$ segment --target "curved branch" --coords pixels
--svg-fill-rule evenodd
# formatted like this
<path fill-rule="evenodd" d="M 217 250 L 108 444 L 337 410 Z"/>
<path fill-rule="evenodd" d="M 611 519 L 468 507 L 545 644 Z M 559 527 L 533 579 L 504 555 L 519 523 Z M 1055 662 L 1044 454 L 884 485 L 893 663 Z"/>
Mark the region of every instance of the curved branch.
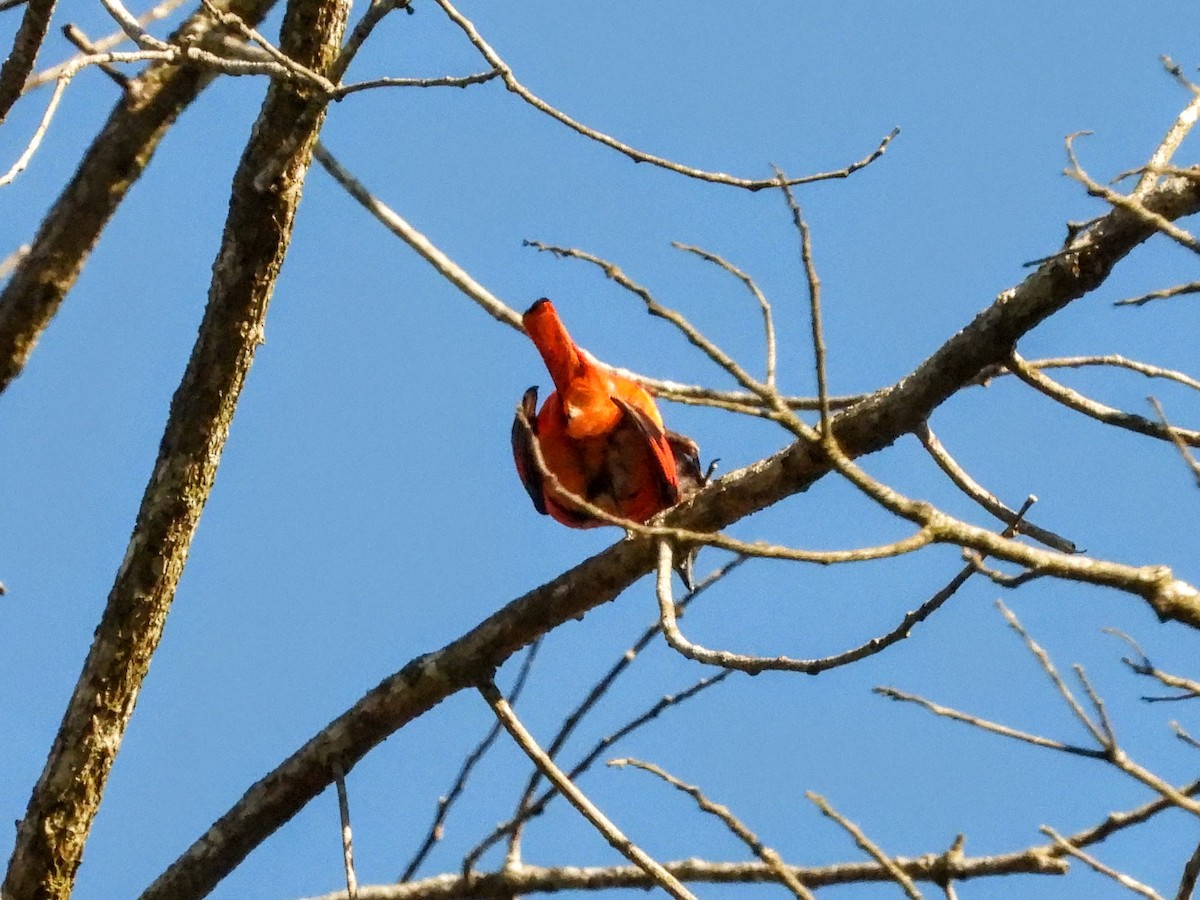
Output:
<path fill-rule="evenodd" d="M 1177 441 L 1191 446 L 1200 447 L 1200 432 L 1162 424 L 1138 415 L 1124 412 L 1092 400 L 1050 378 L 1043 373 L 1029 366 L 1023 358 L 1014 351 L 1008 363 L 1010 370 L 1026 384 L 1067 407 L 1104 423 L 1172 443 Z"/>
<path fill-rule="evenodd" d="M 508 65 L 481 35 L 470 20 L 464 16 L 447 0 L 435 0 L 454 24 L 458 26 L 491 67 L 499 74 L 508 89 L 528 104 L 583 136 L 619 152 L 636 162 L 646 163 L 702 181 L 729 185 L 752 191 L 778 186 L 778 179 L 748 179 L 720 172 L 707 171 L 687 166 L 666 158 L 644 152 L 575 120 L 533 93 L 520 82 Z M 870 164 L 883 155 L 891 141 L 899 134 L 899 128 L 894 128 L 880 142 L 874 150 L 865 157 L 839 170 L 804 176 L 788 180 L 787 184 L 794 185 L 847 177 Z"/>
<path fill-rule="evenodd" d="M 1026 535 L 1043 544 L 1064 553 L 1074 553 L 1078 550 L 1074 543 L 1048 530 L 1027 522 L 971 477 L 948 452 L 926 422 L 916 430 L 915 435 L 943 473 L 964 493 L 995 517 L 1009 525 L 1013 525 L 1018 533 Z"/>

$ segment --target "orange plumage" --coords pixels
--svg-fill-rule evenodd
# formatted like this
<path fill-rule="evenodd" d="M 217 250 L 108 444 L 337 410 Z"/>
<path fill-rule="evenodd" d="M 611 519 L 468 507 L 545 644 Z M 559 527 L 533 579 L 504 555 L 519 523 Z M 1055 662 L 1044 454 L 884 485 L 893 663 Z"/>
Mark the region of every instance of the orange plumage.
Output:
<path fill-rule="evenodd" d="M 532 428 L 514 420 L 512 439 L 516 469 L 537 510 L 572 528 L 588 528 L 606 524 L 554 490 L 537 465 L 532 442 L 538 442 L 546 467 L 567 491 L 618 517 L 644 522 L 702 484 L 697 447 L 690 439 L 666 430 L 653 398 L 640 384 L 609 371 L 572 341 L 550 300 L 542 298 L 532 305 L 523 318 L 524 326 L 546 365 L 556 389 L 537 412 L 537 387 L 531 387 L 522 398 L 522 409 Z"/>

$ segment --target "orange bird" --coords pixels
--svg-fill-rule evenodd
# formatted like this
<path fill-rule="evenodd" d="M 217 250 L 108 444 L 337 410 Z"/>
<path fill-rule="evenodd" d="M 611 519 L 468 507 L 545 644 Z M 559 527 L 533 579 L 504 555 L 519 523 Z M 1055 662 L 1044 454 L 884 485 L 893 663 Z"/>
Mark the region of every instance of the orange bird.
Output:
<path fill-rule="evenodd" d="M 521 406 L 529 428 L 516 416 L 511 434 L 516 469 L 537 510 L 572 528 L 589 528 L 608 524 L 559 494 L 540 471 L 532 447 L 536 440 L 546 467 L 567 491 L 614 515 L 642 523 L 703 485 L 706 479 L 700 472 L 697 446 L 693 440 L 665 429 L 655 402 L 644 387 L 601 366 L 590 354 L 572 341 L 550 300 L 543 298 L 534 303 L 522 318 L 527 332 L 543 359 L 556 389 L 537 412 L 537 386 L 524 393 Z"/>

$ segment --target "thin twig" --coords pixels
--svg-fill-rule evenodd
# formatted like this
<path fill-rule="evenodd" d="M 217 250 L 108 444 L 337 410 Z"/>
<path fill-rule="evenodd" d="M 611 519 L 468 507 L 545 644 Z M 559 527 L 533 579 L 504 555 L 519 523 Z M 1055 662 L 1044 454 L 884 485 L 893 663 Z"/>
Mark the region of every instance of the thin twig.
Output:
<path fill-rule="evenodd" d="M 1175 900 L 1191 900 L 1200 874 L 1200 846 L 1199 844 L 1185 865 L 1178 890 L 1175 896 Z"/>
<path fill-rule="evenodd" d="M 1113 306 L 1140 306 L 1157 299 L 1163 299 L 1200 292 L 1200 281 L 1195 281 L 1154 291 L 1130 298 L 1114 301 Z"/>
<path fill-rule="evenodd" d="M 1181 741 L 1195 749 L 1200 749 L 1200 741 L 1192 736 L 1176 721 L 1170 721 L 1169 726 Z"/>
<path fill-rule="evenodd" d="M 1050 378 L 1043 373 L 1031 367 L 1014 350 L 1008 364 L 1015 375 L 1030 386 L 1067 407 L 1104 423 L 1173 443 L 1178 439 L 1189 445 L 1200 447 L 1200 431 L 1162 425 L 1139 415 L 1124 412 L 1097 402 Z"/>
<path fill-rule="evenodd" d="M 1200 117 L 1200 94 L 1192 87 L 1193 98 L 1177 116 L 1148 162 L 1146 168 L 1130 196 L 1140 200 L 1156 185 L 1158 176 L 1155 171 L 1169 165 L 1174 154 Z M 1172 65 L 1167 57 L 1162 58 L 1169 71 Z M 1190 82 L 1184 77 L 1183 82 L 1190 86 Z"/>
<path fill-rule="evenodd" d="M 347 893 L 349 900 L 357 900 L 358 894 L 358 886 L 353 857 L 352 832 L 347 793 L 345 783 L 345 773 L 340 762 L 335 761 L 333 765 L 340 818 L 344 868 L 347 887 Z"/>
<path fill-rule="evenodd" d="M 1178 430 L 1173 427 L 1168 420 L 1161 404 L 1156 397 L 1151 395 L 1146 398 L 1154 409 L 1163 427 L 1193 475 L 1198 487 L 1200 487 L 1200 463 L 1180 437 Z"/>
<path fill-rule="evenodd" d="M 539 746 L 517 717 L 493 682 L 484 682 L 478 689 L 505 729 L 530 759 L 572 804 L 601 834 L 610 845 L 653 878 L 657 884 L 678 900 L 695 900 L 694 895 L 677 879 L 661 865 L 632 842 L 584 795 Z"/>
<path fill-rule="evenodd" d="M 763 657 L 739 654 L 723 650 L 713 650 L 693 643 L 684 636 L 677 625 L 675 605 L 672 601 L 670 573 L 673 562 L 673 551 L 667 541 L 659 544 L 658 578 L 656 582 L 656 595 L 659 601 L 660 627 L 669 645 L 686 657 L 695 661 L 753 674 L 767 670 L 797 671 L 812 675 L 850 664 L 879 653 L 896 643 L 908 637 L 914 627 L 934 613 L 982 566 L 978 555 L 943 587 L 914 610 L 907 612 L 898 625 L 889 632 L 872 638 L 860 645 L 833 655 L 814 659 L 797 659 L 785 656 Z M 1002 537 L 1010 537 L 1036 498 L 1030 496 L 1016 514 L 1016 520 L 1004 530 Z"/>
<path fill-rule="evenodd" d="M 799 233 L 801 241 L 801 253 L 810 302 L 810 319 L 820 410 L 820 433 L 823 439 L 828 440 L 832 438 L 827 378 L 826 349 L 823 332 L 821 309 L 821 282 L 816 270 L 813 256 L 811 231 L 785 175 L 779 168 L 775 167 L 777 182 L 786 200 L 794 225 Z"/>
<path fill-rule="evenodd" d="M 1169 55 L 1164 54 L 1159 58 L 1167 73 L 1173 76 L 1177 82 L 1194 94 L 1200 94 L 1200 87 L 1187 78 L 1182 69 Z"/>
<path fill-rule="evenodd" d="M 62 31 L 67 40 L 83 53 L 89 55 L 96 55 L 102 52 L 96 45 L 92 43 L 82 31 L 75 24 L 68 23 L 62 27 Z M 106 62 L 101 62 L 96 65 L 101 70 L 123 90 L 127 90 L 129 86 L 129 78 L 110 64 Z"/>
<path fill-rule="evenodd" d="M 366 11 L 352 29 L 341 50 L 338 58 L 331 68 L 332 80 L 339 83 L 361 47 L 382 19 L 397 8 L 403 8 L 411 14 L 412 10 L 408 0 L 372 0 Z"/>
<path fill-rule="evenodd" d="M 922 707 L 935 715 L 964 723 L 997 734 L 1034 745 L 1074 755 L 1097 759 L 1105 759 L 1105 751 L 1065 743 L 1060 741 L 1025 732 L 938 704 L 923 697 L 905 692 L 892 687 L 878 686 L 873 688 L 873 692 L 896 701 L 912 703 Z"/>
<path fill-rule="evenodd" d="M 601 677 L 584 698 L 564 719 L 546 752 L 556 760 L 563 746 L 588 714 L 622 674 L 629 669 L 642 652 L 659 634 L 661 627 L 657 618 Z M 508 856 L 510 860 L 518 856 L 522 827 L 529 819 L 525 812 L 532 806 L 534 794 L 542 778 L 541 772 L 535 768 L 517 804 L 510 833 Z M 679 603 L 679 614 L 707 590 L 750 558 L 740 554 L 712 572 L 694 586 Z M 576 777 L 574 769 L 569 777 Z"/>
<path fill-rule="evenodd" d="M 567 774 L 568 778 L 574 781 L 591 768 L 602 755 L 627 736 L 654 720 L 669 708 L 676 707 L 723 682 L 733 671 L 724 670 L 711 677 L 701 678 L 686 689 L 677 693 L 662 696 L 652 706 L 614 731 L 597 740 L 593 746 Z M 505 836 L 510 834 L 523 823 L 541 814 L 547 806 L 559 793 L 556 787 L 551 786 L 531 802 L 523 806 L 513 818 L 497 826 L 464 857 L 463 871 L 469 873 L 474 871 L 476 865 L 483 854 Z"/>
<path fill-rule="evenodd" d="M 1001 601 L 997 601 L 996 606 L 1012 630 L 1018 634 L 1031 654 L 1036 659 L 1043 671 L 1051 681 L 1074 715 L 1089 732 L 1097 743 L 1107 751 L 1116 743 L 1108 740 L 1109 735 L 1089 717 L 1061 676 L 1046 650 L 1033 640 L 1014 613 Z"/>
<path fill-rule="evenodd" d="M 77 65 L 81 57 L 78 56 L 47 68 L 30 77 L 24 85 L 24 92 L 28 92 L 58 79 L 67 69 Z M 168 16 L 187 0 L 164 0 L 135 19 L 141 28 Z M 129 39 L 124 30 L 119 30 L 100 39 L 91 42 L 93 50 L 84 55 L 107 52 Z"/>
<path fill-rule="evenodd" d="M 1091 704 L 1096 716 L 1099 727 L 1103 735 L 1103 747 L 1116 747 L 1118 743 L 1113 725 L 1107 712 L 1106 705 L 1086 675 L 1086 671 L 1081 664 L 1075 663 L 1072 667 Z"/>
<path fill-rule="evenodd" d="M 915 703 L 938 715 L 968 724 L 1003 736 L 1066 753 L 1105 761 L 1155 791 L 1171 804 L 1200 818 L 1200 804 L 1190 794 L 1175 787 L 1144 767 L 1134 762 L 1116 742 L 1099 698 L 1085 681 L 1085 688 L 1097 706 L 1101 723 L 1099 727 L 1091 721 L 1060 677 L 1045 651 L 1030 638 L 1014 615 L 1001 603 L 997 603 L 1010 624 L 1022 637 L 1028 647 L 1069 705 L 1077 718 L 1086 725 L 1100 749 L 1080 747 L 1023 732 L 933 703 L 927 699 L 890 688 L 876 687 L 875 692 L 892 699 Z"/>
<path fill-rule="evenodd" d="M 755 833 L 751 830 L 726 806 L 713 802 L 696 786 L 682 781 L 655 764 L 631 758 L 609 760 L 608 766 L 621 768 L 631 766 L 653 774 L 694 799 L 701 810 L 716 817 L 760 859 L 778 875 L 781 882 L 791 890 L 793 895 L 804 900 L 814 900 L 814 896 L 785 863 L 776 851 L 762 843 Z"/>
<path fill-rule="evenodd" d="M 413 87 L 417 88 L 448 87 L 464 88 L 489 81 L 498 76 L 497 72 L 491 70 L 463 76 L 447 76 L 423 78 L 385 77 L 338 87 L 334 90 L 333 97 L 339 100 L 351 94 L 371 89 L 389 87 Z"/>
<path fill-rule="evenodd" d="M 1112 879 L 1122 886 L 1135 893 L 1153 900 L 1162 900 L 1161 896 L 1152 889 L 1133 878 L 1102 863 L 1094 857 L 1075 846 L 1053 829 L 1047 826 L 1042 826 L 1040 830 L 1049 837 L 1069 855 L 1079 859 L 1097 872 Z"/>
<path fill-rule="evenodd" d="M 126 36 L 142 49 L 160 51 L 169 49 L 170 45 L 148 33 L 145 29 L 123 4 L 120 0 L 99 0 L 121 29 L 125 32 Z"/>
<path fill-rule="evenodd" d="M 523 330 L 520 314 L 497 298 L 473 278 L 402 217 L 375 197 L 337 161 L 323 144 L 318 142 L 314 149 L 314 157 L 333 178 L 356 200 L 390 230 L 421 256 L 442 276 L 495 318 L 519 330 Z"/>
<path fill-rule="evenodd" d="M 1130 213 L 1163 234 L 1171 238 L 1194 252 L 1200 253 L 1200 242 L 1186 230 L 1176 225 L 1168 219 L 1146 208 L 1137 196 L 1121 194 L 1096 182 L 1084 171 L 1079 163 L 1074 150 L 1074 141 L 1076 137 L 1089 133 L 1079 132 L 1066 138 L 1066 148 L 1071 167 L 1064 170 L 1064 174 L 1084 185 L 1090 195 L 1102 198 L 1112 206 Z"/>
<path fill-rule="evenodd" d="M 971 549 L 964 549 L 961 554 L 972 570 L 987 577 L 991 582 L 1006 589 L 1014 589 L 1043 576 L 1043 574 L 1034 570 L 1026 569 L 1018 573 L 1012 574 L 1003 572 L 993 567 L 986 565 L 984 556 Z"/>
<path fill-rule="evenodd" d="M 49 127 L 70 79 L 64 77 L 58 81 L 40 121 L 25 149 L 12 166 L 0 179 L 0 187 L 10 184 L 20 172 L 26 168 L 40 145 Z"/>
<path fill-rule="evenodd" d="M 1047 358 L 1034 360 L 1025 360 L 1025 365 L 1037 370 L 1057 368 L 1110 367 L 1123 368 L 1143 375 L 1149 378 L 1158 378 L 1171 380 L 1200 392 L 1200 380 L 1181 372 L 1127 358 L 1117 354 Z M 1011 370 L 1002 365 L 989 367 L 979 374 L 978 383 L 985 385 L 994 378 L 1014 375 Z"/>
<path fill-rule="evenodd" d="M 695 246 L 672 242 L 675 248 L 691 253 L 718 266 L 741 280 L 757 301 L 762 313 L 765 335 L 765 351 L 766 361 L 765 382 L 769 385 L 775 385 L 777 359 L 776 336 L 771 304 L 751 276 L 719 255 Z"/>
<path fill-rule="evenodd" d="M 498 71 L 507 88 L 528 104 L 576 132 L 623 154 L 637 162 L 648 163 L 698 180 L 729 185 L 755 191 L 776 186 L 775 179 L 758 180 L 742 178 L 724 173 L 701 170 L 641 151 L 572 118 L 534 94 L 518 81 L 511 68 L 480 34 L 471 21 L 464 16 L 447 0 L 435 0 L 454 24 L 458 26 L 491 67 Z M 847 177 L 878 159 L 900 131 L 896 128 L 883 138 L 875 149 L 864 158 L 839 170 L 800 177 L 788 181 L 793 185 Z"/>
<path fill-rule="evenodd" d="M 1110 812 L 1101 823 L 1071 835 L 1067 838 L 1074 846 L 1081 847 L 1101 842 L 1121 831 L 1140 824 L 1168 809 L 1174 808 L 1175 804 L 1167 797 L 1160 796 L 1155 799 L 1131 810 L 1119 812 Z M 1200 779 L 1178 789 L 1179 794 L 1190 797 L 1200 793 Z M 1061 853 L 1061 851 L 1051 847 L 1052 852 Z"/>
<path fill-rule="evenodd" d="M 927 422 L 923 423 L 913 432 L 938 466 L 960 490 L 998 519 L 1010 525 L 1016 524 L 1016 533 L 1024 534 L 1045 545 L 1065 553 L 1074 553 L 1078 550 L 1074 543 L 1048 530 L 1027 522 L 972 478 L 968 472 L 958 464 L 932 431 Z"/>
<path fill-rule="evenodd" d="M 894 880 L 900 885 L 911 900 L 921 900 L 922 896 L 912 879 L 873 842 L 866 835 L 858 826 L 832 808 L 826 799 L 817 793 L 810 791 L 805 796 L 816 805 L 825 816 L 832 819 L 852 836 L 856 844 L 888 871 Z"/>
<path fill-rule="evenodd" d="M 1183 694 L 1167 697 L 1144 696 L 1140 699 L 1149 702 L 1172 701 L 1193 699 L 1200 696 L 1200 681 L 1191 679 L 1165 672 L 1154 665 L 1138 643 L 1126 633 L 1116 628 L 1104 628 L 1104 632 L 1119 638 L 1131 646 L 1140 658 L 1137 662 L 1125 656 L 1121 661 L 1136 674 L 1153 678 L 1166 686 L 1180 690 Z"/>
<path fill-rule="evenodd" d="M 496 722 L 476 747 L 468 754 L 449 791 L 438 800 L 433 822 L 423 842 L 399 879 L 400 883 L 410 881 L 433 848 L 443 838 L 445 821 L 453 804 L 462 793 L 473 770 L 495 741 L 501 730 L 500 722 Z M 522 692 L 541 645 L 541 638 L 531 644 L 508 696 L 509 705 L 515 704 Z"/>

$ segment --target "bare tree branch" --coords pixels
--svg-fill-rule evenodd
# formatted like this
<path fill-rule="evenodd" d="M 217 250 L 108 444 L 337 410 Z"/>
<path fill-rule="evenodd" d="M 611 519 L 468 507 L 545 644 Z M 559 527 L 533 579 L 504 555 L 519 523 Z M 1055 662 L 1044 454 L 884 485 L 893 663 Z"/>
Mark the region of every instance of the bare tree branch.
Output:
<path fill-rule="evenodd" d="M 1076 156 L 1073 144 L 1076 137 L 1088 133 L 1083 132 L 1067 137 L 1066 147 L 1071 167 L 1063 172 L 1085 186 L 1089 194 L 1103 199 L 1114 207 L 1122 209 L 1136 216 L 1162 233 L 1195 252 L 1200 253 L 1200 242 L 1187 231 L 1142 204 L 1139 197 L 1145 195 L 1136 191 L 1129 196 L 1123 195 L 1094 181 L 1080 165 Z"/>
<path fill-rule="evenodd" d="M 447 76 L 422 78 L 404 77 L 385 77 L 337 87 L 333 93 L 337 100 L 354 93 L 384 87 L 414 87 L 418 88 L 447 87 L 464 88 L 485 83 L 499 76 L 494 70 L 490 70 L 463 76 Z"/>
<path fill-rule="evenodd" d="M 1200 846 L 1199 844 L 1185 866 L 1181 879 L 1180 885 L 1175 896 L 1175 900 L 1192 900 L 1197 880 L 1200 876 Z"/>
<path fill-rule="evenodd" d="M 1025 365 L 1038 370 L 1060 368 L 1106 367 L 1122 368 L 1139 373 L 1148 378 L 1159 378 L 1173 381 L 1200 392 L 1200 380 L 1181 372 L 1127 358 L 1118 354 L 1058 357 L 1024 361 Z M 994 378 L 1013 375 L 1013 371 L 1002 365 L 988 367 L 980 376 L 979 383 L 985 384 Z"/>
<path fill-rule="evenodd" d="M 338 803 L 344 867 L 347 886 L 347 895 L 350 900 L 358 900 L 358 884 L 354 865 L 351 824 L 348 799 L 345 783 L 345 774 L 339 769 L 335 774 L 335 783 Z"/>
<path fill-rule="evenodd" d="M 697 786 L 688 784 L 673 776 L 657 765 L 631 758 L 613 759 L 607 764 L 612 767 L 630 766 L 647 771 L 693 798 L 701 810 L 715 816 L 760 859 L 778 875 L 780 880 L 794 895 L 802 900 L 814 900 L 814 896 L 785 864 L 777 852 L 763 843 L 728 807 L 711 801 Z"/>
<path fill-rule="evenodd" d="M 722 257 L 698 247 L 683 244 L 679 242 L 673 242 L 673 247 L 693 254 L 720 267 L 740 280 L 752 294 L 758 303 L 762 312 L 765 336 L 765 383 L 771 386 L 775 384 L 777 358 L 776 335 L 771 304 L 753 279 L 745 272 Z"/>
<path fill-rule="evenodd" d="M 1029 636 L 1014 614 L 999 602 L 998 607 L 1010 625 L 1020 636 L 1075 716 L 1091 734 L 1098 747 L 1094 749 L 1073 745 L 1024 732 L 934 703 L 924 698 L 890 688 L 876 687 L 875 692 L 892 699 L 920 705 L 936 715 L 956 720 L 993 733 L 1068 754 L 1104 761 L 1150 788 L 1171 804 L 1200 818 L 1200 805 L 1187 790 L 1180 790 L 1148 769 L 1133 761 L 1118 743 L 1102 701 L 1087 680 L 1082 668 L 1077 666 L 1075 670 L 1097 714 L 1098 722 L 1094 722 L 1083 709 L 1055 668 L 1047 653 Z"/>
<path fill-rule="evenodd" d="M 1113 306 L 1140 306 L 1157 299 L 1165 299 L 1177 296 L 1200 292 L 1200 281 L 1195 281 L 1163 289 L 1153 291 L 1130 298 L 1114 301 Z"/>
<path fill-rule="evenodd" d="M 402 883 L 411 880 L 436 843 L 442 839 L 445 821 L 451 808 L 464 789 L 472 771 L 498 737 L 502 727 L 497 721 L 481 741 L 467 756 L 449 791 L 439 799 L 433 822 L 423 842 L 399 879 Z M 515 703 L 523 689 L 540 646 L 540 641 L 535 641 L 530 647 L 513 686 L 507 698 L 510 705 Z"/>
<path fill-rule="evenodd" d="M 563 720 L 547 751 L 555 760 L 569 738 L 621 675 L 625 673 L 661 630 L 657 618 L 601 677 L 584 698 Z M 534 794 L 542 778 L 541 772 L 535 768 L 518 802 L 512 820 L 497 828 L 464 857 L 464 867 L 469 871 L 488 848 L 507 832 L 509 836 L 509 860 L 518 856 L 523 826 L 544 807 L 553 795 L 547 792 L 534 802 Z M 666 697 L 647 713 L 637 718 L 618 734 L 602 740 L 594 749 L 594 755 L 589 755 L 567 775 L 573 779 L 591 766 L 600 751 L 645 722 L 652 720 L 669 705 L 674 705 L 699 691 L 695 687 L 681 694 Z M 680 614 L 710 587 L 747 561 L 748 557 L 737 556 L 711 573 L 691 588 L 679 604 Z M 706 688 L 712 681 L 705 679 L 701 681 Z"/>
<path fill-rule="evenodd" d="M 1167 419 L 1165 412 L 1160 402 L 1153 396 L 1149 396 L 1147 399 L 1154 409 L 1162 426 L 1166 431 L 1179 453 L 1184 462 L 1192 473 L 1198 487 L 1200 487 L 1200 463 L 1183 440 L 1179 429 L 1173 427 Z"/>
<path fill-rule="evenodd" d="M 755 180 L 695 168 L 636 149 L 608 135 L 587 126 L 567 115 L 534 94 L 518 81 L 512 70 L 482 36 L 471 21 L 464 16 L 447 0 L 435 0 L 454 24 L 458 26 L 491 67 L 500 74 L 508 90 L 536 109 L 584 136 L 619 152 L 637 162 L 648 163 L 698 180 L 734 186 L 754 191 L 776 186 L 776 179 Z M 885 136 L 874 150 L 864 158 L 839 170 L 800 177 L 789 181 L 792 185 L 847 177 L 878 159 L 886 150 L 891 141 L 898 135 L 900 129 L 896 128 Z"/>
<path fill-rule="evenodd" d="M 1154 697 L 1144 696 L 1140 699 L 1151 702 L 1168 700 L 1173 701 L 1200 698 L 1200 681 L 1165 672 L 1154 665 L 1138 643 L 1127 634 L 1115 628 L 1107 628 L 1103 631 L 1119 638 L 1129 644 L 1140 658 L 1137 662 L 1125 656 L 1121 661 L 1136 674 L 1153 678 L 1165 686 L 1182 691 L 1179 695 L 1167 697 Z"/>
<path fill-rule="evenodd" d="M 555 893 L 568 890 L 647 889 L 655 884 L 638 866 L 604 867 L 544 867 L 525 865 L 519 868 L 484 874 L 446 874 L 413 883 L 360 886 L 359 900 L 484 900 L 538 893 Z M 939 885 L 951 881 L 1006 875 L 1065 875 L 1069 866 L 1042 846 L 1015 853 L 981 857 L 929 853 L 916 858 L 894 857 L 889 860 L 910 879 Z M 712 862 L 690 859 L 664 863 L 664 868 L 682 881 L 719 884 L 778 884 L 778 874 L 763 862 Z M 788 867 L 797 879 L 813 889 L 834 885 L 896 883 L 890 871 L 874 861 L 857 861 L 817 867 Z M 310 900 L 346 900 L 345 891 L 336 891 Z"/>
<path fill-rule="evenodd" d="M 1124 412 L 1092 400 L 1050 378 L 1043 373 L 1031 367 L 1014 350 L 1009 362 L 1009 367 L 1018 378 L 1037 390 L 1067 407 L 1109 425 L 1114 425 L 1134 432 L 1174 443 L 1176 439 L 1192 446 L 1200 446 L 1200 431 L 1164 426 L 1138 415 Z"/>
<path fill-rule="evenodd" d="M 12 48 L 0 69 L 0 125 L 4 122 L 10 109 L 20 96 L 26 80 L 32 71 L 39 51 L 47 33 L 57 0 L 28 0 L 21 22 L 15 35 Z"/>
<path fill-rule="evenodd" d="M 26 81 L 22 92 L 26 93 L 51 82 L 57 81 L 65 71 L 79 62 L 80 56 L 72 58 L 43 70 L 32 76 Z M 142 28 L 169 15 L 182 5 L 185 0 L 164 0 L 135 19 Z M 80 47 L 83 56 L 106 52 L 126 41 L 128 37 L 122 29 L 96 41 L 90 41 L 86 48 Z"/>
<path fill-rule="evenodd" d="M 1170 70 L 1175 67 L 1174 75 L 1193 93 L 1192 99 L 1179 114 L 1152 155 L 1132 193 L 1133 198 L 1140 198 L 1147 194 L 1157 181 L 1157 176 L 1163 168 L 1169 165 L 1174 154 L 1195 125 L 1200 114 L 1200 94 L 1173 64 L 1168 57 L 1163 57 L 1163 64 Z"/>
<path fill-rule="evenodd" d="M 11 183 L 16 176 L 26 168 L 40 145 L 42 140 L 48 129 L 68 84 L 68 80 L 63 79 L 56 86 L 39 122 L 26 147 L 7 172 L 0 176 L 0 187 L 4 187 Z"/>
<path fill-rule="evenodd" d="M 1050 837 L 1069 855 L 1079 859 L 1096 871 L 1112 879 L 1122 886 L 1131 891 L 1150 900 L 1163 900 L 1157 892 L 1126 874 L 1113 869 L 1074 845 L 1050 827 L 1044 826 L 1040 830 Z"/>
<path fill-rule="evenodd" d="M 1102 750 L 1071 744 L 1018 730 L 940 705 L 924 698 L 891 687 L 879 686 L 873 689 L 875 693 L 896 701 L 913 703 L 922 707 L 935 715 L 961 722 L 987 731 L 1034 745 L 1074 755 L 1097 759 L 1104 759 L 1106 753 Z"/>
<path fill-rule="evenodd" d="M 373 195 L 338 162 L 323 144 L 318 143 L 314 156 L 324 169 L 356 200 L 391 231 L 405 242 L 445 278 L 496 319 L 523 332 L 520 314 L 496 297 L 402 217 Z"/>
<path fill-rule="evenodd" d="M 801 245 L 801 255 L 810 302 L 810 322 L 818 391 L 821 437 L 827 439 L 831 437 L 829 395 L 827 383 L 826 347 L 824 339 L 821 308 L 821 283 L 815 267 L 810 229 L 784 173 L 776 167 L 776 178 L 790 211 L 793 223 L 799 234 Z"/>
<path fill-rule="evenodd" d="M 1074 553 L 1078 550 L 1074 543 L 1054 533 L 1026 521 L 978 483 L 962 468 L 941 443 L 926 423 L 921 423 L 914 433 L 938 466 L 959 489 L 998 519 L 1010 525 L 1015 525 L 1017 533 L 1026 535 L 1043 544 L 1064 553 Z"/>
<path fill-rule="evenodd" d="M 901 887 L 911 900 L 921 900 L 922 896 L 912 879 L 897 863 L 890 858 L 854 823 L 833 809 L 826 799 L 818 794 L 808 791 L 805 796 L 816 805 L 824 815 L 832 819 L 853 837 L 856 844 L 888 871 L 891 876 Z"/>
<path fill-rule="evenodd" d="M 509 734 L 542 772 L 570 802 L 602 835 L 610 845 L 649 875 L 655 883 L 677 900 L 696 900 L 693 894 L 667 870 L 630 840 L 581 792 L 540 747 L 524 727 L 494 684 L 489 681 L 480 685 L 479 690 Z"/>
<path fill-rule="evenodd" d="M 64 36 L 86 56 L 96 56 L 102 52 L 79 28 L 72 24 L 67 24 L 62 28 Z M 129 88 L 129 78 L 109 63 L 97 63 L 97 67 L 102 71 L 124 91 Z"/>

